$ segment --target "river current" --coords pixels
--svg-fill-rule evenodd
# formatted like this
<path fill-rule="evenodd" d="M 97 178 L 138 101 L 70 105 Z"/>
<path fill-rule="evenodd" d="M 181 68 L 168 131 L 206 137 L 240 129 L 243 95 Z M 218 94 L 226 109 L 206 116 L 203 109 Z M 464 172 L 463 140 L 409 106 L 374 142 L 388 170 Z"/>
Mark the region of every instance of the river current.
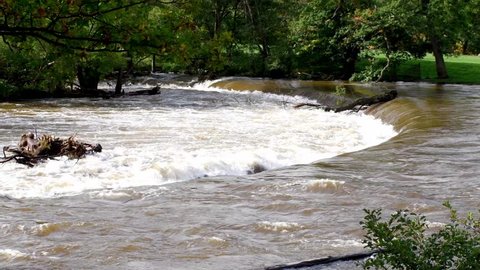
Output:
<path fill-rule="evenodd" d="M 21 134 L 31 131 L 63 137 L 74 136 L 83 141 L 102 144 L 104 151 L 77 161 L 60 158 L 30 168 L 14 163 L 0 164 L 0 267 L 47 269 L 260 269 L 266 266 L 363 251 L 360 222 L 363 217 L 363 208 L 384 208 L 386 213 L 403 208 L 423 213 L 436 224 L 446 221 L 449 215 L 441 205 L 446 199 L 462 211 L 479 209 L 480 187 L 478 163 L 480 159 L 480 86 L 413 84 L 349 85 L 360 92 L 382 89 L 397 89 L 400 98 L 359 113 L 335 113 L 306 107 L 294 109 L 295 104 L 312 101 L 341 83 L 258 80 L 242 78 L 229 78 L 195 85 L 172 81 L 162 83 L 161 95 L 128 97 L 112 99 L 63 99 L 0 103 L 0 146 L 15 145 Z M 144 83 L 130 85 L 126 91 L 150 87 Z"/>

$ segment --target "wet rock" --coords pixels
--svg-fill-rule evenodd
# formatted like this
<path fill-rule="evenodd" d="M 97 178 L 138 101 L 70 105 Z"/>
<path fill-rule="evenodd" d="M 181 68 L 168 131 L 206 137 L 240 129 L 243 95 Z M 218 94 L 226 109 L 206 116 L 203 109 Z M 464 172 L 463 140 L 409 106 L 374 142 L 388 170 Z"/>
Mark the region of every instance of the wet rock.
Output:
<path fill-rule="evenodd" d="M 262 172 L 267 170 L 268 169 L 264 166 L 258 163 L 253 163 L 250 170 L 247 171 L 247 174 L 254 174 Z"/>

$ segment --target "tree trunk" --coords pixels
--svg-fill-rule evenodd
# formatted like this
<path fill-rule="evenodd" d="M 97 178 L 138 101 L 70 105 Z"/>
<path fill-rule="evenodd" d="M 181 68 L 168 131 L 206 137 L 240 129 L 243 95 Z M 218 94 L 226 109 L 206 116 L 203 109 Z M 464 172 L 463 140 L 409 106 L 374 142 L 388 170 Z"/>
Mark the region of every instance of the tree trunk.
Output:
<path fill-rule="evenodd" d="M 132 55 L 130 51 L 127 51 L 127 59 L 126 57 L 127 63 L 127 67 L 125 73 L 124 73 L 122 68 L 120 67 L 118 71 L 115 89 L 115 95 L 119 96 L 120 95 L 124 94 L 124 91 L 122 91 L 122 87 L 124 82 L 124 78 L 129 76 L 132 72 L 134 68 L 133 56 Z M 152 64 L 152 73 L 155 72 L 155 55 L 153 55 Z"/>
<path fill-rule="evenodd" d="M 258 45 L 261 55 L 262 62 L 261 69 L 261 75 L 263 76 L 267 76 L 267 60 L 269 56 L 269 52 L 268 45 L 266 45 L 266 41 L 265 43 L 264 41 L 262 45 Z"/>
<path fill-rule="evenodd" d="M 100 80 L 100 76 L 99 72 L 95 69 L 94 69 L 87 67 L 78 66 L 77 69 L 77 77 L 79 82 L 80 88 L 82 92 L 88 92 L 97 91 L 98 89 L 98 84 Z"/>
<path fill-rule="evenodd" d="M 468 40 L 466 40 L 463 42 L 462 49 L 462 54 L 464 55 L 468 54 L 469 44 Z"/>
<path fill-rule="evenodd" d="M 436 37 L 437 36 L 432 36 L 431 39 L 432 50 L 435 58 L 435 61 L 437 76 L 438 79 L 444 79 L 448 78 L 448 75 L 445 62 L 444 60 L 443 53 L 440 47 L 440 43 Z"/>
<path fill-rule="evenodd" d="M 358 57 L 359 52 L 360 50 L 356 47 L 352 47 L 354 48 L 348 48 L 346 54 L 347 54 L 342 65 L 342 70 L 341 79 L 345 80 L 349 80 L 355 72 L 355 68 Z"/>
<path fill-rule="evenodd" d="M 123 73 L 122 69 L 119 69 L 116 82 L 115 91 L 115 95 L 117 95 L 117 96 L 122 94 L 123 77 Z"/>
<path fill-rule="evenodd" d="M 151 73 L 155 73 L 156 71 L 156 55 L 154 54 L 152 55 L 151 68 Z"/>
<path fill-rule="evenodd" d="M 267 64 L 267 60 L 270 54 L 270 51 L 267 33 L 265 28 L 261 21 L 259 9 L 257 1 L 253 0 L 254 4 L 253 7 L 250 3 L 250 0 L 244 0 L 245 11 L 250 19 L 250 22 L 254 32 L 254 36 L 255 36 L 258 43 L 257 46 L 259 48 L 262 60 L 261 72 L 262 76 L 266 76 Z"/>
<path fill-rule="evenodd" d="M 215 20 L 213 28 L 212 38 L 218 37 L 219 34 L 221 30 L 223 18 L 224 18 L 224 14 L 225 8 L 220 1 L 216 1 L 215 4 L 215 11 L 214 9 Z"/>

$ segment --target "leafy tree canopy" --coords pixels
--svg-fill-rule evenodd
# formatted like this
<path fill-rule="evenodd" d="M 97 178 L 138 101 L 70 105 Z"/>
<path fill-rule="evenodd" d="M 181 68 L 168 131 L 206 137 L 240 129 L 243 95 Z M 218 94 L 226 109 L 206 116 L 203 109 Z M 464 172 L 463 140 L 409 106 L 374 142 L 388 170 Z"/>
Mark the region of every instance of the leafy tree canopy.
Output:
<path fill-rule="evenodd" d="M 443 54 L 480 52 L 479 12 L 480 0 L 420 0 L 416 1 L 384 0 L 204 0 L 183 1 L 179 0 L 0 0 L 0 35 L 2 39 L 0 46 L 0 78 L 18 88 L 38 89 L 53 89 L 63 87 L 77 77 L 84 88 L 96 89 L 96 82 L 109 73 L 129 70 L 144 59 L 156 54 L 160 70 L 201 74 L 271 76 L 296 76 L 306 74 L 308 78 L 338 78 L 349 79 L 356 71 L 359 60 L 385 55 L 387 60 L 380 66 L 372 65 L 364 78 L 377 79 L 404 59 L 421 57 L 430 52 L 435 56 L 438 77 L 448 77 Z"/>
<path fill-rule="evenodd" d="M 145 29 L 145 22 L 141 19 L 145 17 L 153 4 L 160 1 L 140 0 L 136 1 L 118 0 L 107 1 L 89 0 L 47 0 L 39 1 L 17 0 L 0 1 L 0 8 L 3 18 L 3 22 L 0 26 L 0 35 L 4 37 L 14 37 L 16 41 L 22 41 L 28 38 L 33 38 L 58 47 L 88 51 L 123 51 L 125 45 L 138 43 L 138 38 L 145 38 L 145 41 L 149 41 L 150 35 L 140 35 Z M 142 46 L 155 45 L 143 41 Z"/>

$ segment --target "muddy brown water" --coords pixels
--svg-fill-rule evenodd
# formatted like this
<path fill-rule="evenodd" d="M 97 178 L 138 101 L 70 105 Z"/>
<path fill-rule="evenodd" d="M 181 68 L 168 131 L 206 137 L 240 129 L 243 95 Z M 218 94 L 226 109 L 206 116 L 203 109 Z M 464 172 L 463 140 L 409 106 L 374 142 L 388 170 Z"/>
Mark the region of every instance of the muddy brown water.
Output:
<path fill-rule="evenodd" d="M 29 128 L 31 123 L 40 123 L 49 131 L 57 130 L 67 135 L 76 116 L 95 117 L 105 115 L 120 125 L 111 133 L 126 132 L 124 141 L 150 149 L 138 154 L 148 158 L 140 160 L 136 156 L 120 159 L 129 150 L 114 147 L 113 141 L 106 144 L 113 150 L 93 162 L 81 161 L 77 164 L 63 159 L 33 170 L 14 165 L 0 165 L 0 267 L 16 269 L 261 269 L 266 266 L 363 251 L 361 225 L 364 208 L 383 208 L 386 214 L 403 207 L 426 215 L 433 225 L 448 221 L 448 214 L 441 202 L 448 200 L 461 212 L 474 211 L 480 207 L 480 168 L 480 86 L 444 85 L 399 83 L 383 84 L 382 88 L 399 90 L 399 99 L 371 108 L 366 112 L 394 126 L 399 135 L 375 146 L 306 163 L 297 163 L 281 166 L 256 174 L 222 174 L 198 177 L 194 175 L 191 180 L 165 181 L 161 184 L 150 182 L 129 185 L 128 179 L 113 183 L 107 179 L 135 177 L 155 177 L 137 163 L 149 163 L 163 173 L 160 162 L 150 153 L 163 151 L 140 134 L 149 134 L 140 122 L 154 119 L 156 111 L 167 110 L 150 98 L 137 98 L 107 105 L 108 101 L 76 100 L 57 100 L 0 104 L 4 116 L 0 124 L 0 142 L 5 145 L 16 141 L 17 133 Z M 293 81 L 241 80 L 220 81 L 216 86 L 238 90 L 301 91 L 307 94 L 339 82 L 305 83 Z M 78 133 L 92 140 L 102 140 L 100 133 L 108 129 L 108 125 L 97 127 L 82 121 L 74 123 Z M 202 133 L 200 128 L 190 139 L 199 137 L 202 143 L 209 145 L 210 132 Z M 122 119 L 121 111 L 133 117 L 146 106 L 151 110 L 138 119 Z M 179 101 L 170 107 L 177 110 L 197 104 L 180 100 L 179 93 Z M 242 137 L 226 140 L 225 144 L 244 144 Z M 101 167 L 106 159 L 117 170 L 112 172 Z M 211 103 L 218 98 L 214 92 L 201 98 Z M 75 187 L 68 177 L 83 180 L 81 188 Z M 362 91 L 369 91 L 380 86 L 356 85 Z M 251 97 L 242 100 L 236 96 L 231 103 L 252 102 Z M 122 129 L 124 122 L 135 127 L 135 132 Z M 329 269 L 350 269 L 351 266 L 331 265 Z M 14 173 L 22 170 L 29 175 L 26 179 Z M 227 100 L 224 104 L 215 103 L 218 108 L 229 107 Z M 53 122 L 49 116 L 65 115 Z M 117 118 L 111 116 L 111 110 L 117 111 Z M 228 135 L 229 126 L 217 126 L 226 130 Z M 234 156 L 233 161 L 244 156 Z"/>

